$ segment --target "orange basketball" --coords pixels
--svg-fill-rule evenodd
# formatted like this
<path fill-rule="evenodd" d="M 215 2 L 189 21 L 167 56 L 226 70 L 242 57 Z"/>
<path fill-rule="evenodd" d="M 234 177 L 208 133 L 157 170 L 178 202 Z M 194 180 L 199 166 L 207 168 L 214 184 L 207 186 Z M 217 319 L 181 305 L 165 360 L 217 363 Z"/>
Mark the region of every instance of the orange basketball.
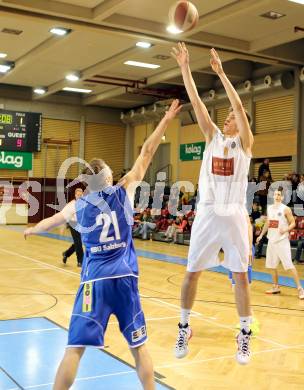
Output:
<path fill-rule="evenodd" d="M 170 23 L 180 30 L 184 32 L 188 31 L 195 27 L 198 21 L 199 17 L 198 11 L 194 5 L 189 1 L 180 0 L 176 3 L 170 8 L 169 15 L 169 19 Z"/>

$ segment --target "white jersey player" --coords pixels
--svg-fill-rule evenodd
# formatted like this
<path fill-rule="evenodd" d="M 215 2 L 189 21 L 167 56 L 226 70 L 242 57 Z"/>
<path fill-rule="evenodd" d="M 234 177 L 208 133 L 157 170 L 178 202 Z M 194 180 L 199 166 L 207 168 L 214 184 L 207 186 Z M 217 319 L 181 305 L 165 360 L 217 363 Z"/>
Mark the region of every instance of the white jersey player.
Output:
<path fill-rule="evenodd" d="M 298 289 L 298 295 L 300 299 L 304 299 L 304 291 L 301 285 L 298 273 L 292 261 L 289 237 L 289 233 L 295 226 L 295 220 L 293 215 L 291 209 L 282 203 L 283 197 L 283 188 L 279 186 L 278 190 L 274 191 L 274 204 L 267 207 L 267 220 L 259 237 L 257 239 L 258 243 L 268 230 L 268 243 L 266 255 L 266 268 L 272 269 L 273 273 L 273 287 L 265 292 L 268 294 L 278 294 L 281 292 L 279 286 L 277 268 L 281 260 L 283 267 L 286 271 L 290 271 L 294 279 Z"/>
<path fill-rule="evenodd" d="M 223 132 L 212 122 L 207 109 L 199 96 L 190 71 L 188 51 L 184 43 L 179 43 L 178 48 L 174 48 L 172 53 L 181 69 L 185 86 L 196 115 L 198 123 L 206 141 L 206 145 L 199 180 L 200 200 L 192 230 L 187 269 L 183 283 L 181 294 L 181 317 L 175 349 L 175 356 L 180 359 L 188 354 L 188 341 L 192 335 L 189 323 L 190 312 L 194 302 L 196 293 L 198 280 L 202 270 L 216 266 L 220 264 L 218 256 L 221 247 L 225 253 L 223 265 L 233 272 L 233 277 L 236 283 L 235 290 L 236 303 L 240 321 L 240 332 L 237 338 L 238 350 L 236 355 L 237 361 L 241 364 L 247 364 L 250 359 L 250 337 L 251 311 L 248 279 L 247 274 L 250 250 L 248 237 L 247 212 L 245 205 L 248 180 L 248 173 L 253 142 L 253 136 L 251 131 L 247 114 L 237 93 L 224 72 L 220 58 L 214 49 L 211 50 L 211 66 L 222 82 L 231 104 L 231 109 L 225 121 Z"/>

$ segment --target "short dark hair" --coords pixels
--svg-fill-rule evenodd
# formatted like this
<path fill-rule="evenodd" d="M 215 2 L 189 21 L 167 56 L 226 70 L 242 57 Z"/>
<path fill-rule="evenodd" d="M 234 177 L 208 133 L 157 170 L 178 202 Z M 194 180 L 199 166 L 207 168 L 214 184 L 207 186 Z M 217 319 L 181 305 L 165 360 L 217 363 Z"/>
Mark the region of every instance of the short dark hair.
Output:
<path fill-rule="evenodd" d="M 279 186 L 276 191 L 282 192 L 280 193 L 283 194 L 284 190 L 282 186 Z"/>

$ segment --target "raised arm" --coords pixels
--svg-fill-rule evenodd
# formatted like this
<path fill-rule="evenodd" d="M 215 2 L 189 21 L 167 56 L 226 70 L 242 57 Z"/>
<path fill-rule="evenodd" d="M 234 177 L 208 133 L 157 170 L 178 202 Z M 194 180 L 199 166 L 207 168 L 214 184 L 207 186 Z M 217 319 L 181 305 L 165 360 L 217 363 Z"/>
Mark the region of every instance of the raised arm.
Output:
<path fill-rule="evenodd" d="M 24 236 L 26 240 L 27 236 L 38 234 L 49 231 L 50 230 L 56 227 L 64 224 L 68 222 L 73 216 L 76 212 L 75 207 L 75 200 L 73 200 L 66 205 L 61 212 L 59 212 L 52 216 L 41 221 L 33 227 L 27 228 L 24 232 Z"/>
<path fill-rule="evenodd" d="M 154 131 L 143 144 L 140 154 L 130 172 L 126 173 L 128 174 L 122 178 L 121 181 L 124 187 L 128 187 L 131 183 L 138 182 L 142 181 L 153 157 L 169 124 L 176 116 L 180 111 L 182 107 L 179 104 L 179 100 L 174 100 L 171 105 L 169 109 L 164 116 Z"/>
<path fill-rule="evenodd" d="M 220 59 L 215 49 L 210 50 L 211 58 L 210 63 L 213 70 L 219 76 L 227 94 L 234 113 L 242 144 L 244 150 L 247 154 L 251 154 L 252 145 L 254 141 L 251 129 L 247 118 L 246 113 L 241 100 L 237 92 L 229 80 L 225 73 Z"/>
<path fill-rule="evenodd" d="M 189 54 L 187 49 L 185 43 L 178 43 L 178 48 L 173 47 L 171 54 L 176 60 L 181 69 L 181 71 L 185 87 L 187 91 L 190 100 L 196 115 L 199 126 L 202 132 L 205 137 L 207 144 L 211 141 L 215 132 L 216 128 L 215 124 L 212 121 L 205 105 L 202 101 L 199 95 L 194 81 L 191 72 L 189 62 Z"/>

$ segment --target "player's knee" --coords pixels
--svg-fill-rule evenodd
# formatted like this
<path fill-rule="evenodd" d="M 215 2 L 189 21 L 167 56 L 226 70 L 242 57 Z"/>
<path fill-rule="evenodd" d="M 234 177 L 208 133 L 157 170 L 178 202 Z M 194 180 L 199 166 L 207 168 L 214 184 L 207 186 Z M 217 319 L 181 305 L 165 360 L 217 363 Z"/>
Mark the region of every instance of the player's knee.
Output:
<path fill-rule="evenodd" d="M 240 273 L 235 272 L 234 274 L 233 272 L 233 277 L 235 281 L 236 284 L 245 286 L 249 284 L 248 277 L 247 273 L 243 272 L 238 272 Z"/>
<path fill-rule="evenodd" d="M 191 283 L 196 283 L 198 280 L 200 276 L 201 272 L 187 272 L 185 278 L 186 282 Z"/>

